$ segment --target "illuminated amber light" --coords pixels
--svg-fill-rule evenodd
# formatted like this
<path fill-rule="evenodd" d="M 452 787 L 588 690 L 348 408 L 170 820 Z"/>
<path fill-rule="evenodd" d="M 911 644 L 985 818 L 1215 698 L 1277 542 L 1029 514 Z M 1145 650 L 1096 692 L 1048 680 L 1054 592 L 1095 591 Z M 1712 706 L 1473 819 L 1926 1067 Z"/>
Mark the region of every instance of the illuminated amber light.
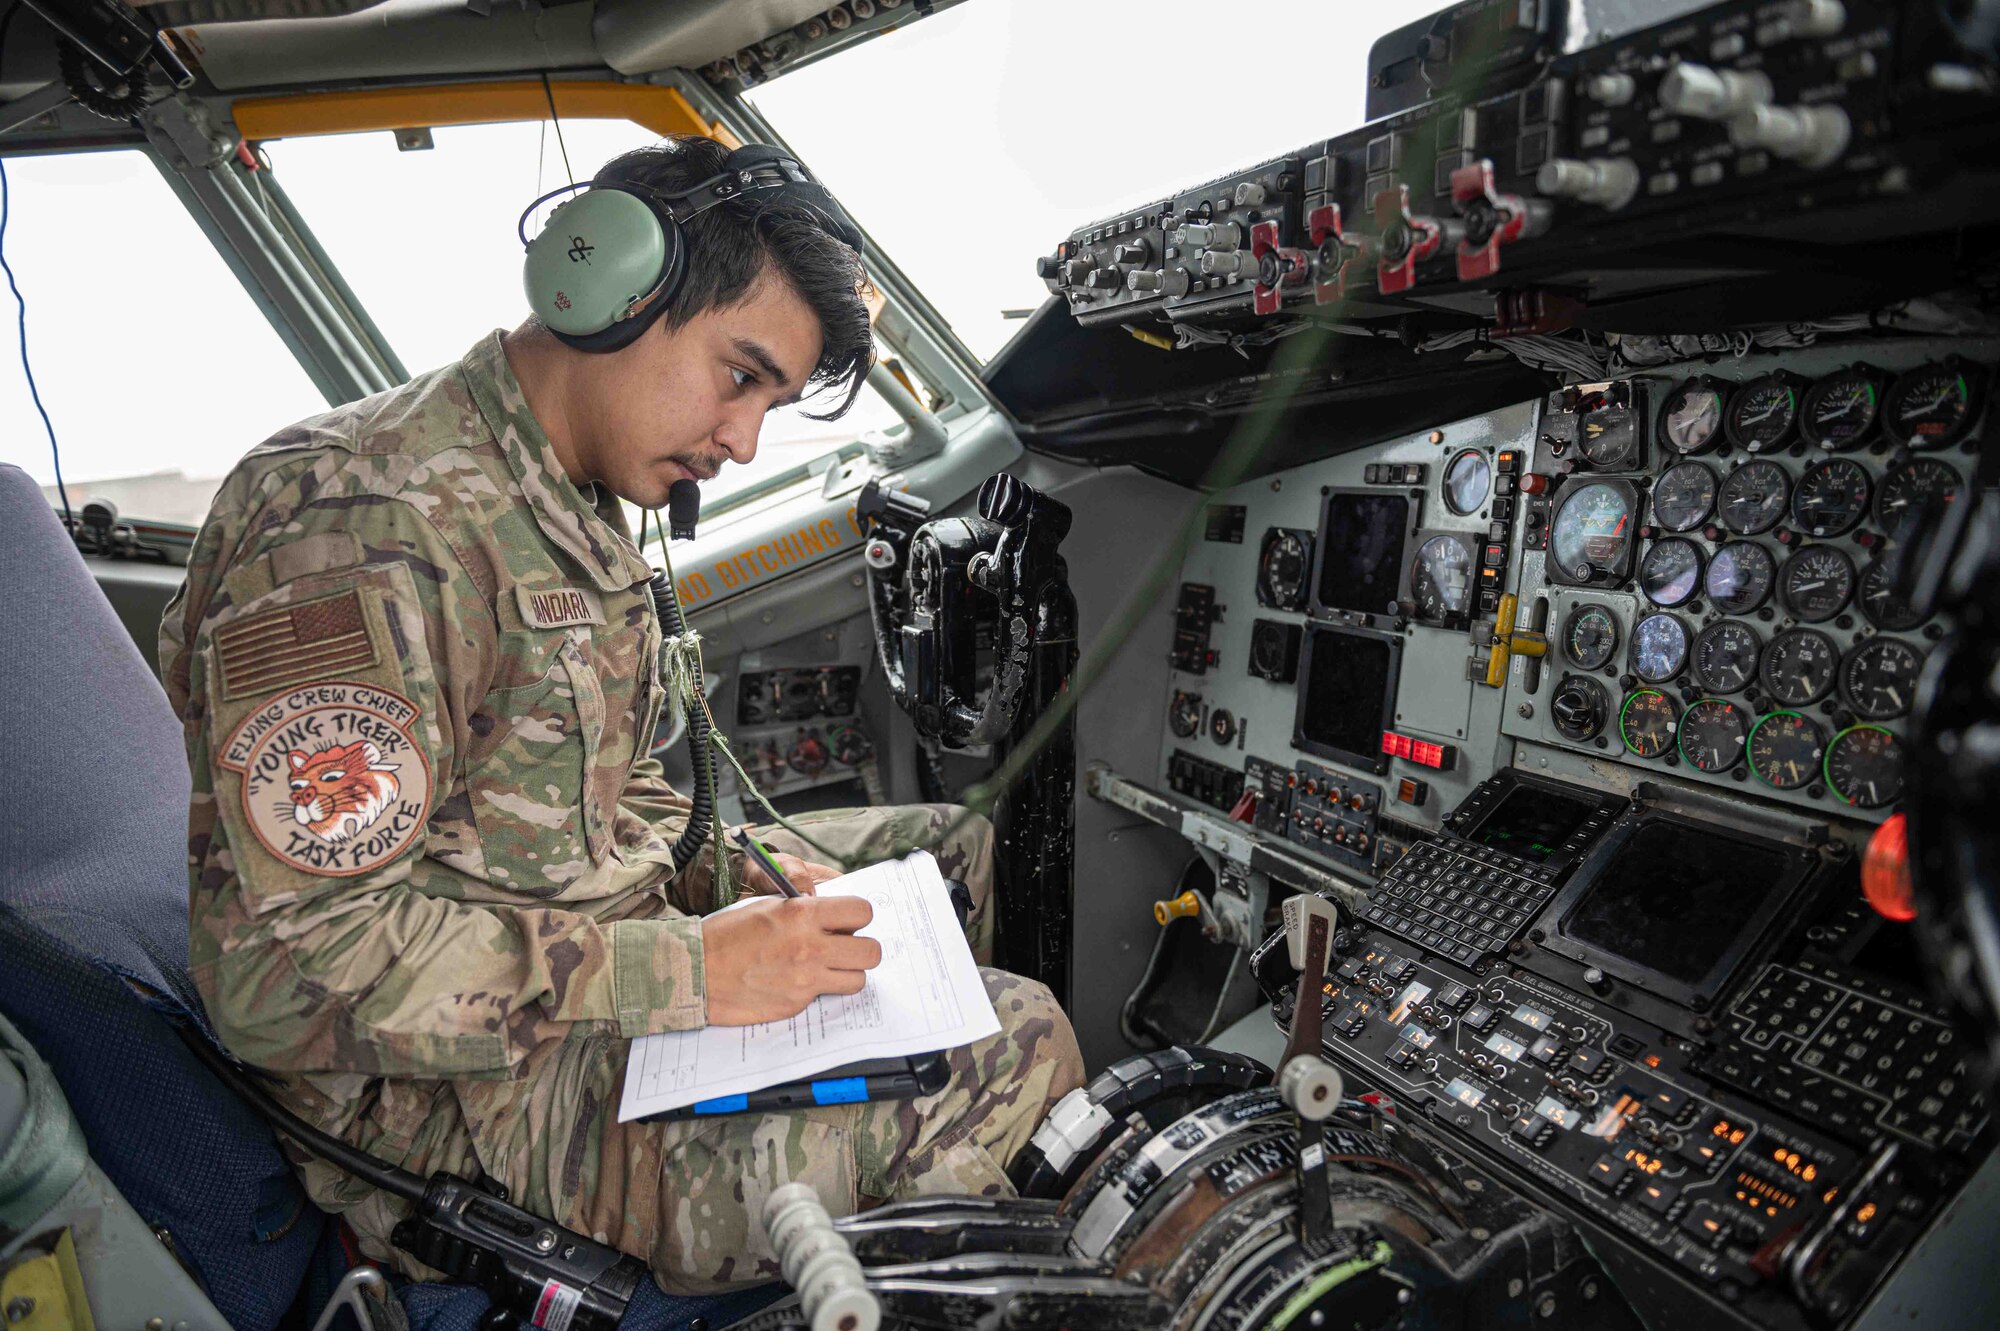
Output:
<path fill-rule="evenodd" d="M 1871 837 L 1864 855 L 1861 875 L 1865 898 L 1878 913 L 1891 920 L 1907 921 L 1915 918 L 1916 913 L 1911 884 L 1906 815 L 1899 812 L 1886 819 Z"/>
<path fill-rule="evenodd" d="M 1877 1205 L 1871 1201 L 1863 1204 L 1855 1213 L 1855 1222 L 1865 1224 L 1871 1221 L 1877 1213 Z"/>

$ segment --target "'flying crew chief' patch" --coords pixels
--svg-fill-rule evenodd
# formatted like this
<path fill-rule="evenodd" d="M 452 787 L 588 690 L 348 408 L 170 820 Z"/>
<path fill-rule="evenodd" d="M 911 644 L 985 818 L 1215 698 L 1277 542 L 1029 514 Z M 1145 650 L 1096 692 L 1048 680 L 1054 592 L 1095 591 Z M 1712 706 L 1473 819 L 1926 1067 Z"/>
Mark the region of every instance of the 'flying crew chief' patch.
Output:
<path fill-rule="evenodd" d="M 408 848 L 423 826 L 432 788 L 427 756 L 410 736 L 420 712 L 410 701 L 388 690 L 351 682 L 330 682 L 301 687 L 270 699 L 244 719 L 217 756 L 218 764 L 242 774 L 241 797 L 245 819 L 265 849 L 289 866 L 319 876 L 346 876 L 364 873 L 391 861 Z"/>

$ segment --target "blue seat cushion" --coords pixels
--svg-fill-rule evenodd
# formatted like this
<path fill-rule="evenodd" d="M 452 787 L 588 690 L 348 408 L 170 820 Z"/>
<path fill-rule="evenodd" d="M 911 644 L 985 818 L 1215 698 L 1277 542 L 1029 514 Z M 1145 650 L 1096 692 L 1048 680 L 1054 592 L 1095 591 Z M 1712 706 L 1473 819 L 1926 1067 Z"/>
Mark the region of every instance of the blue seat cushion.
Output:
<path fill-rule="evenodd" d="M 222 1085 L 185 1047 L 165 1017 L 142 1002 L 123 980 L 67 942 L 39 928 L 11 907 L 0 903 L 0 1006 L 54 1071 L 89 1144 L 92 1158 L 148 1225 L 169 1233 L 175 1249 L 234 1331 L 274 1331 L 297 1295 L 326 1218 L 312 1206 L 264 1120 Z"/>

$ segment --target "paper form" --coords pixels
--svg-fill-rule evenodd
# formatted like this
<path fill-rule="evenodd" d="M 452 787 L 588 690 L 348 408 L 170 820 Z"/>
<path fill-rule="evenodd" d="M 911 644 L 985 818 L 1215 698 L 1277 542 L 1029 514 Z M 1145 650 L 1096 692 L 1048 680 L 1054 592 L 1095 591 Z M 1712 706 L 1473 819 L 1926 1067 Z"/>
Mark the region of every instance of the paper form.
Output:
<path fill-rule="evenodd" d="M 718 1097 L 749 1092 L 864 1060 L 926 1053 L 961 1046 L 998 1033 L 1001 1027 L 954 912 L 935 858 L 920 850 L 900 861 L 886 861 L 818 885 L 817 896 L 861 896 L 871 903 L 874 918 L 857 935 L 877 940 L 884 955 L 857 995 L 822 995 L 791 1019 L 745 1026 L 719 1026 L 640 1037 L 632 1043 L 619 1114 L 621 1123 Z"/>

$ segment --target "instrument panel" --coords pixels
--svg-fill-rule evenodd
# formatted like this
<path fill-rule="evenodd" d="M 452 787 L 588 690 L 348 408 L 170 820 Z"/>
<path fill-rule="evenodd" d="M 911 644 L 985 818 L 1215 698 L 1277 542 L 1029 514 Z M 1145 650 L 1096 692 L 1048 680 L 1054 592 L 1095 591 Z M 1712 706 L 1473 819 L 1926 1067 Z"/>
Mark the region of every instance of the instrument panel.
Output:
<path fill-rule="evenodd" d="M 1517 1176 L 1627 1236 L 1760 1325 L 1845 1320 L 1986 1148 L 1987 1110 L 1971 1093 L 1945 1018 L 1922 997 L 1911 966 L 1862 955 L 1871 930 L 1897 931 L 1861 906 L 1855 868 L 1865 838 L 1903 797 L 1905 729 L 1925 659 L 1946 628 L 1906 599 L 1901 561 L 1974 478 L 1994 347 L 1910 339 L 1661 369 L 1588 385 L 1254 481 L 1211 496 L 1209 535 L 1185 559 L 1183 594 L 1205 608 L 1201 673 L 1175 672 L 1161 754 L 1165 784 L 1366 889 L 1325 990 L 1326 1054 L 1511 1164 Z"/>
<path fill-rule="evenodd" d="M 1549 627 L 1545 656 L 1513 660 L 1503 734 L 1590 751 L 1599 757 L 1792 805 L 1875 822 L 1894 808 L 1904 789 L 1903 730 L 1926 654 L 1945 628 L 1908 603 L 1902 565 L 1918 534 L 1962 498 L 1977 460 L 1979 415 L 1985 411 L 1987 374 L 1959 348 L 1883 346 L 1866 358 L 1830 350 L 1802 351 L 1728 375 L 1709 370 L 1628 380 L 1624 396 L 1651 409 L 1637 432 L 1649 447 L 1593 453 L 1581 444 L 1593 421 L 1589 392 L 1554 395 L 1533 445 L 1530 469 L 1553 480 L 1549 498 L 1526 517 L 1516 591 L 1526 617 Z M 1625 418 L 1601 434 L 1633 432 Z"/>

